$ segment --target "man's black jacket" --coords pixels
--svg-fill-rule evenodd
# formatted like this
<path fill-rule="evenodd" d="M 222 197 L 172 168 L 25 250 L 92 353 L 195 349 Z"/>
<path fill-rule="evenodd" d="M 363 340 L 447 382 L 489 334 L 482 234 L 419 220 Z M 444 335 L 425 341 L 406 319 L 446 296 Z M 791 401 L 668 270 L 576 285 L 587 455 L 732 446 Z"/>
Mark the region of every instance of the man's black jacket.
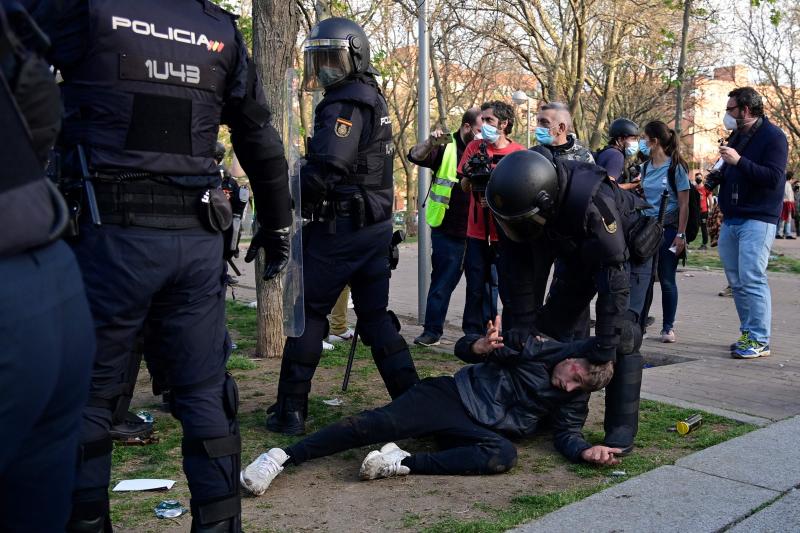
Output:
<path fill-rule="evenodd" d="M 530 336 L 520 352 L 509 350 L 496 350 L 486 356 L 474 355 L 470 349 L 480 335 L 467 335 L 459 340 L 454 348 L 456 356 L 468 363 L 474 363 L 459 370 L 454 377 L 463 404 L 472 418 L 477 422 L 499 432 L 513 436 L 526 436 L 534 434 L 541 420 L 547 416 L 553 419 L 554 443 L 557 450 L 572 461 L 579 461 L 581 452 L 591 446 L 584 438 L 581 431 L 588 414 L 589 393 L 578 390 L 569 393 L 551 386 L 551 371 L 558 362 L 571 357 L 579 357 L 594 347 L 594 339 L 589 339 L 568 343 L 549 341 L 541 342 Z"/>

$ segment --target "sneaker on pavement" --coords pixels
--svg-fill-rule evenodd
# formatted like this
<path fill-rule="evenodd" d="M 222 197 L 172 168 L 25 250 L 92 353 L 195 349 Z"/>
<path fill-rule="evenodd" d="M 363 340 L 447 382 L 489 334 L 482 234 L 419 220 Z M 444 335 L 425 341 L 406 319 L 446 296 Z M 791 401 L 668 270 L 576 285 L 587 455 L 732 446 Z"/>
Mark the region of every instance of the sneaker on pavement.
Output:
<path fill-rule="evenodd" d="M 718 293 L 718 296 L 723 297 L 733 297 L 732 289 L 730 286 L 726 286 L 723 290 Z"/>
<path fill-rule="evenodd" d="M 283 465 L 288 458 L 287 454 L 280 448 L 273 448 L 261 455 L 240 473 L 240 482 L 243 487 L 254 495 L 258 496 L 264 493 L 275 478 L 283 469 Z"/>
<path fill-rule="evenodd" d="M 740 337 L 735 342 L 730 345 L 730 349 L 731 353 L 739 349 L 746 348 L 749 342 L 749 332 L 743 331 Z"/>
<path fill-rule="evenodd" d="M 371 480 L 390 477 L 407 475 L 411 472 L 409 468 L 401 464 L 402 459 L 411 455 L 411 454 L 401 449 L 394 443 L 388 443 L 379 450 L 373 450 L 367 455 L 360 468 L 359 475 L 360 479 L 365 480 Z"/>
<path fill-rule="evenodd" d="M 784 239 L 784 236 L 782 235 L 776 235 L 775 239 Z"/>
<path fill-rule="evenodd" d="M 676 343 L 676 337 L 673 329 L 668 330 L 662 330 L 660 339 L 662 343 Z"/>
<path fill-rule="evenodd" d="M 795 240 L 795 237 L 791 235 L 787 235 L 785 238 L 785 239 L 790 240 Z"/>
<path fill-rule="evenodd" d="M 413 342 L 418 345 L 425 346 L 432 346 L 439 345 L 440 343 L 439 337 L 436 336 L 429 333 L 425 333 L 415 338 Z"/>
<path fill-rule="evenodd" d="M 322 343 L 322 349 L 328 351 L 336 349 L 334 348 L 336 347 L 332 344 L 323 340 Z"/>
<path fill-rule="evenodd" d="M 332 343 L 344 341 L 348 341 L 352 339 L 354 335 L 354 330 L 350 328 L 347 328 L 346 331 L 340 334 L 330 334 L 327 339 L 327 343 Z"/>
<path fill-rule="evenodd" d="M 739 359 L 752 359 L 760 357 L 765 357 L 770 355 L 769 343 L 762 343 L 749 338 L 747 345 L 733 352 L 732 357 Z"/>

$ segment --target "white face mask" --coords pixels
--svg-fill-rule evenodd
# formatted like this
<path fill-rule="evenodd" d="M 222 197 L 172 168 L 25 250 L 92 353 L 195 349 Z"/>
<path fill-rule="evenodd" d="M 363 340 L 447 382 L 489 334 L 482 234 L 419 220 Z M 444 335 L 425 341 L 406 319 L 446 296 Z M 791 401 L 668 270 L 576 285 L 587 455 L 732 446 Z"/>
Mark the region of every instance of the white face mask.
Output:
<path fill-rule="evenodd" d="M 738 123 L 737 119 L 732 116 L 728 113 L 726 113 L 723 119 L 723 125 L 725 129 L 730 131 L 734 131 L 738 128 Z"/>

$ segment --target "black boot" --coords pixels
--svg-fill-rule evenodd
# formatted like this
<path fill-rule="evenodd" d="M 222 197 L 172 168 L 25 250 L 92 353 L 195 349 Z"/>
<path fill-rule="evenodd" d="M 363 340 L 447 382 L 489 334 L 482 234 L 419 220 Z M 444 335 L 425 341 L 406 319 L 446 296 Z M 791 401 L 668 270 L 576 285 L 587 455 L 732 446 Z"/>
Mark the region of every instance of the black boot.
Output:
<path fill-rule="evenodd" d="M 144 422 L 141 418 L 129 411 L 125 416 L 123 420 L 111 426 L 109 434 L 113 440 L 125 443 L 146 442 L 152 437 L 153 431 L 153 423 Z"/>
<path fill-rule="evenodd" d="M 110 533 L 113 531 L 109 512 L 109 505 L 108 501 L 86 501 L 82 502 L 74 502 L 71 515 L 65 529 L 66 533 Z"/>
<path fill-rule="evenodd" d="M 283 396 L 279 395 L 277 402 L 267 409 L 268 416 L 266 426 L 269 431 L 291 436 L 303 435 L 305 432 L 305 419 L 307 415 L 307 397 L 291 395 Z"/>
<path fill-rule="evenodd" d="M 234 521 L 229 519 L 209 524 L 203 525 L 196 524 L 195 522 L 192 523 L 191 532 L 194 533 L 238 533 L 242 530 L 234 524 Z"/>
<path fill-rule="evenodd" d="M 638 429 L 639 403 L 642 377 L 643 359 L 640 353 L 635 352 L 628 355 L 618 355 L 613 378 L 606 388 L 605 413 L 604 425 L 606 446 L 620 448 L 623 452 L 617 455 L 624 456 L 631 452 Z"/>

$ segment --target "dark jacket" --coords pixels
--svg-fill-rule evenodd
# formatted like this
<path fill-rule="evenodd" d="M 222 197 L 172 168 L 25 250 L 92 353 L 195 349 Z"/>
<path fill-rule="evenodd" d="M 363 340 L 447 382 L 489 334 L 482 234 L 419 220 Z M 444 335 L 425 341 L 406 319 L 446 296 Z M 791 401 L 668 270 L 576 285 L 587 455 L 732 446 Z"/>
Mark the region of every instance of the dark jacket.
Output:
<path fill-rule="evenodd" d="M 452 188 L 449 206 L 442 221 L 441 225 L 433 229 L 456 238 L 465 239 L 466 235 L 469 207 L 469 194 L 465 193 L 458 182 Z M 434 146 L 430 153 L 423 159 L 412 158 L 410 151 L 407 156 L 408 160 L 417 165 L 430 169 L 435 173 L 441 165 L 443 159 L 445 146 Z M 456 163 L 460 161 L 466 145 L 461 138 L 458 130 L 452 133 L 455 139 L 457 152 Z"/>
<path fill-rule="evenodd" d="M 554 444 L 558 451 L 573 461 L 579 461 L 581 452 L 591 446 L 584 438 L 581 431 L 588 414 L 589 393 L 581 391 L 566 392 L 552 386 L 550 381 L 552 368 L 560 361 L 587 352 L 590 344 L 586 340 L 572 343 L 560 343 L 552 341 L 540 342 L 529 337 L 523 349 L 518 352 L 506 349 L 496 350 L 484 357 L 472 353 L 471 348 L 480 335 L 467 335 L 459 340 L 454 348 L 456 356 L 468 363 L 475 363 L 461 369 L 454 376 L 462 402 L 471 417 L 479 423 L 499 432 L 513 436 L 527 436 L 535 433 L 541 420 L 548 416 L 553 418 Z"/>
<path fill-rule="evenodd" d="M 764 117 L 761 124 L 755 126 L 755 132 L 736 132 L 727 144 L 736 149 L 742 158 L 736 166 L 725 164 L 722 170 L 723 178 L 719 193 L 719 205 L 726 220 L 739 219 L 753 219 L 777 225 L 781 213 L 788 153 L 788 144 L 784 132 Z"/>

